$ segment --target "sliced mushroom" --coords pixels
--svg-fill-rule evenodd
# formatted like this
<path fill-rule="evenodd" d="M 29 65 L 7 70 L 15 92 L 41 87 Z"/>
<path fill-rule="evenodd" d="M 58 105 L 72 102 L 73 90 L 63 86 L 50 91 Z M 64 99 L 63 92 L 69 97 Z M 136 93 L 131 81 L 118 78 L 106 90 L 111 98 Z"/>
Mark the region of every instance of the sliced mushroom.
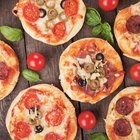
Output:
<path fill-rule="evenodd" d="M 47 0 L 45 3 L 46 7 L 49 8 L 54 8 L 55 6 L 55 2 L 56 4 L 55 0 Z"/>
<path fill-rule="evenodd" d="M 66 21 L 70 18 L 64 13 L 66 12 L 61 12 L 59 15 L 59 19 L 62 21 Z"/>
<path fill-rule="evenodd" d="M 47 20 L 45 24 L 47 29 L 52 29 L 54 25 L 53 21 L 51 20 Z"/>
<path fill-rule="evenodd" d="M 48 12 L 48 17 L 50 20 L 55 19 L 58 15 L 58 13 L 56 9 L 49 9 Z"/>
<path fill-rule="evenodd" d="M 40 6 L 42 6 L 44 4 L 44 0 L 36 0 L 36 3 Z"/>
<path fill-rule="evenodd" d="M 93 90 L 97 90 L 100 86 L 100 84 L 98 80 L 90 80 L 88 84 L 89 84 L 90 88 Z"/>
<path fill-rule="evenodd" d="M 34 125 L 39 125 L 40 124 L 40 120 L 35 118 L 34 119 L 29 116 L 28 119 L 29 124 Z"/>
<path fill-rule="evenodd" d="M 84 66 L 84 68 L 87 73 L 91 73 L 94 72 L 94 64 L 89 63 L 85 63 Z"/>

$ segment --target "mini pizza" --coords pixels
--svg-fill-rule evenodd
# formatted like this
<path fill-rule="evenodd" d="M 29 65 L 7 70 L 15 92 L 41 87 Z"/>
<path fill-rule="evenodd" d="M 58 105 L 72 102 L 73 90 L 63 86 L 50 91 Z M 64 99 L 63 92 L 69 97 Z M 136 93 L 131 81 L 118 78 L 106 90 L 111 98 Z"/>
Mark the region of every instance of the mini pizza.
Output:
<path fill-rule="evenodd" d="M 12 139 L 13 140 L 74 140 L 77 131 L 77 127 L 75 111 L 74 107 L 61 91 L 55 87 L 51 85 L 44 84 L 40 84 L 40 85 L 33 86 L 20 92 L 16 98 L 15 98 L 10 107 L 7 114 L 6 121 L 6 126 L 10 135 Z"/>
<path fill-rule="evenodd" d="M 95 38 L 87 38 L 75 42 L 70 45 L 62 54 L 60 58 L 60 62 L 59 66 L 60 72 L 60 76 L 61 84 L 65 92 L 69 95 L 71 99 L 83 102 L 95 103 L 111 94 L 112 92 L 116 90 L 121 83 L 123 79 L 124 76 L 123 69 L 120 57 L 110 44 L 106 41 L 101 39 Z"/>
<path fill-rule="evenodd" d="M 122 51 L 123 51 L 124 55 L 133 59 L 140 61 L 140 2 L 136 4 L 124 9 L 119 12 L 116 18 L 114 28 L 114 32 L 119 46 Z"/>
<path fill-rule="evenodd" d="M 129 87 L 124 89 L 118 93 L 110 103 L 107 115 L 105 122 L 106 122 L 106 131 L 108 136 L 110 140 L 140 140 L 140 87 Z"/>
<path fill-rule="evenodd" d="M 0 41 L 0 90 L 1 88 L 0 93 L 0 100 L 1 100 L 11 93 L 11 92 L 14 88 L 18 80 L 19 72 L 19 64 L 18 59 L 13 49 L 8 45 L 2 41 Z"/>
<path fill-rule="evenodd" d="M 68 41 L 77 34 L 82 27 L 83 26 L 86 10 L 86 8 L 82 0 L 19 0 L 19 1 L 13 10 L 13 13 L 17 16 L 18 16 L 22 23 L 23 27 L 28 34 L 35 39 L 51 45 L 57 45 L 62 44 Z"/>

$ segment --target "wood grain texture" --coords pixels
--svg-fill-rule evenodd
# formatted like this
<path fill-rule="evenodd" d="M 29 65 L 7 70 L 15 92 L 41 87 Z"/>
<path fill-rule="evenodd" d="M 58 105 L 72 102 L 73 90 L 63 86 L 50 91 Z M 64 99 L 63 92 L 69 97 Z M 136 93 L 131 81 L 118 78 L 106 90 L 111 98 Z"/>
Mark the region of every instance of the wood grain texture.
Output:
<path fill-rule="evenodd" d="M 32 52 L 40 52 L 45 56 L 47 60 L 47 64 L 43 70 L 39 71 L 42 80 L 41 83 L 55 84 L 54 85 L 62 90 L 59 80 L 59 69 L 58 65 L 59 61 L 59 58 L 64 49 L 72 42 L 82 38 L 88 37 L 92 37 L 91 31 L 91 27 L 84 25 L 80 32 L 70 41 L 66 44 L 55 47 L 50 46 L 40 42 L 33 39 L 27 34 L 25 32 L 25 36 L 23 40 L 17 43 L 11 43 L 7 41 L 0 35 L 0 39 L 8 43 L 15 51 L 18 56 L 20 63 L 20 70 L 22 70 L 27 67 L 26 64 L 26 56 Z M 97 123 L 96 128 L 90 131 L 84 131 L 79 128 L 78 127 L 78 131 L 77 136 L 75 140 L 88 140 L 88 135 L 95 132 L 105 132 L 105 127 L 104 120 L 103 120 L 106 116 L 108 106 L 113 97 L 122 89 L 129 86 L 136 85 L 140 86 L 140 83 L 136 82 L 135 82 L 130 78 L 129 74 L 129 70 L 130 66 L 137 62 L 133 60 L 125 57 L 123 57 L 121 52 L 115 40 L 115 45 L 113 46 L 115 49 L 120 55 L 123 61 L 124 68 L 126 75 L 123 83 L 113 94 L 99 102 L 93 105 L 85 103 L 79 103 L 75 101 L 71 101 L 75 107 L 77 116 L 80 112 L 85 110 L 89 110 L 95 113 L 97 119 Z M 29 83 L 20 75 L 18 83 L 16 87 L 12 93 L 7 97 L 4 100 L 0 101 L 0 140 L 10 140 L 10 138 L 6 129 L 5 124 L 5 117 L 8 109 L 12 101 L 21 90 L 37 83 Z M 13 16 L 11 11 L 15 4 L 16 4 L 17 0 L 0 0 L 0 25 L 8 25 L 10 26 L 22 28 L 18 18 L 17 18 Z M 138 2 L 140 0 L 121 0 L 117 9 L 113 11 L 109 12 L 105 12 L 101 10 L 98 6 L 98 1 L 96 0 L 84 0 L 85 3 L 87 7 L 93 7 L 97 9 L 101 15 L 103 21 L 106 22 L 105 21 L 109 22 L 112 26 L 113 27 L 114 22 L 117 11 L 121 9 L 130 5 L 130 4 Z"/>

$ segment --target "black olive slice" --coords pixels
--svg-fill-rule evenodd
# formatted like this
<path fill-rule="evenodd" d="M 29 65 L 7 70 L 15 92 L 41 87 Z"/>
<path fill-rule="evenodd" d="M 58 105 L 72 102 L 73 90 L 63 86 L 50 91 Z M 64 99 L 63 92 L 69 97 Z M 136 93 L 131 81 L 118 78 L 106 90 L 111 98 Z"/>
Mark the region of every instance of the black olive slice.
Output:
<path fill-rule="evenodd" d="M 35 127 L 35 131 L 34 129 L 35 133 L 40 133 L 45 129 L 40 125 L 36 126 Z"/>
<path fill-rule="evenodd" d="M 64 4 L 65 0 L 62 0 L 60 4 L 61 8 L 64 9 Z"/>
<path fill-rule="evenodd" d="M 98 53 L 97 55 L 96 53 L 96 60 L 104 60 L 104 55 L 102 53 Z"/>
<path fill-rule="evenodd" d="M 79 86 L 82 87 L 86 86 L 87 83 L 85 79 L 84 81 L 82 78 L 76 78 L 76 80 Z"/>
<path fill-rule="evenodd" d="M 45 17 L 47 13 L 45 9 L 41 8 L 39 8 L 40 12 L 40 13 L 39 17 L 42 18 L 44 18 Z"/>

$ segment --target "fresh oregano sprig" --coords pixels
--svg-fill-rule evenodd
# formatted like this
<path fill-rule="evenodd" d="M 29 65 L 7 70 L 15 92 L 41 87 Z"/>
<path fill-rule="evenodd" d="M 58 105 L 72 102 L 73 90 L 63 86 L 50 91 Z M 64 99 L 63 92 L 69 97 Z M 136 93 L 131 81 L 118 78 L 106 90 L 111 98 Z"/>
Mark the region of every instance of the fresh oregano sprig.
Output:
<path fill-rule="evenodd" d="M 97 35 L 101 34 L 103 39 L 107 40 L 109 43 L 114 44 L 114 40 L 113 35 L 111 31 L 111 25 L 110 27 L 109 23 L 106 22 L 102 23 L 101 21 L 101 17 L 97 10 L 93 8 L 88 8 L 86 14 L 85 23 L 88 25 L 93 27 L 92 32 L 91 32 L 93 36 L 97 36 Z"/>

